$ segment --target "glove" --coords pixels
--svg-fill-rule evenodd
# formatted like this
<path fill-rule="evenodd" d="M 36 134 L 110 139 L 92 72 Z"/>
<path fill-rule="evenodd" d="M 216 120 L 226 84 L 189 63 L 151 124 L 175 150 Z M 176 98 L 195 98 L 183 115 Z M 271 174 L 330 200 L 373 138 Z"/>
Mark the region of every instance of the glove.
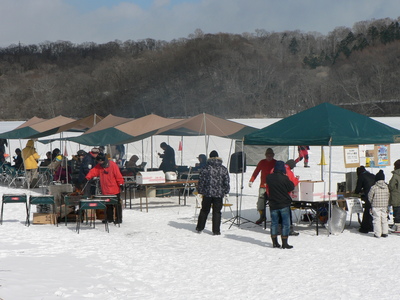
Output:
<path fill-rule="evenodd" d="M 253 182 L 249 182 L 248 185 L 251 189 Z"/>

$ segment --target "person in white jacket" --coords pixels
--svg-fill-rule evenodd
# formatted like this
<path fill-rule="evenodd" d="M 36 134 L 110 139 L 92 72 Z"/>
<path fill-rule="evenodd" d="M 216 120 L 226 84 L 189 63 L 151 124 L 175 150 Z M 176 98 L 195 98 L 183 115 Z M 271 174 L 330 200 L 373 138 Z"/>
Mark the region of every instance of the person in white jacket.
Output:
<path fill-rule="evenodd" d="M 371 212 L 373 219 L 374 237 L 379 238 L 388 236 L 388 221 L 387 217 L 389 201 L 389 190 L 387 185 L 384 180 L 385 180 L 385 175 L 381 169 L 375 176 L 376 183 L 372 186 L 368 194 L 368 198 L 371 204 Z"/>

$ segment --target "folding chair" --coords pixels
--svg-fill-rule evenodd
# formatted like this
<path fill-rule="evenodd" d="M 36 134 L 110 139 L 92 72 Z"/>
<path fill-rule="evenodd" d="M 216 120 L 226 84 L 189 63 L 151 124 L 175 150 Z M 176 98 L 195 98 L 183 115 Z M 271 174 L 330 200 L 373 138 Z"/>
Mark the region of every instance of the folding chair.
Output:
<path fill-rule="evenodd" d="M 225 194 L 224 201 L 223 205 L 224 211 L 227 206 L 230 210 L 232 214 L 232 217 L 236 217 L 235 216 L 232 209 L 233 204 L 229 203 L 229 200 L 227 195 L 226 196 Z"/>
<path fill-rule="evenodd" d="M 106 202 L 103 200 L 90 199 L 88 200 L 80 200 L 79 203 L 79 207 L 77 220 L 76 229 L 76 230 L 79 235 L 80 225 L 82 221 L 83 214 L 85 211 L 90 210 L 106 209 Z M 105 222 L 105 229 L 109 234 L 109 229 L 108 222 Z M 95 228 L 95 220 L 93 220 L 93 228 Z"/>
<path fill-rule="evenodd" d="M 29 212 L 27 200 L 27 195 L 25 194 L 20 194 L 16 195 L 10 194 L 3 194 L 2 199 L 1 213 L 0 220 L 0 225 L 2 225 L 3 219 L 3 214 L 4 204 L 9 203 L 25 203 L 26 208 L 26 212 L 27 216 L 26 215 L 25 225 L 28 225 L 29 227 Z"/>
<path fill-rule="evenodd" d="M 30 217 L 31 205 L 41 205 L 39 204 L 51 205 L 52 207 L 52 213 L 55 214 L 56 214 L 56 206 L 54 198 L 54 195 L 44 195 L 34 196 L 30 195 L 29 199 L 28 214 Z M 28 216 L 28 227 L 30 225 L 29 218 Z M 56 224 L 58 228 L 58 223 L 56 219 L 55 226 Z"/>
<path fill-rule="evenodd" d="M 21 182 L 21 186 L 23 187 L 27 181 L 23 171 L 17 170 L 15 168 L 8 164 L 6 164 L 4 165 L 5 175 L 6 176 L 5 180 L 8 184 L 8 185 L 10 188 L 12 184 L 13 185 L 16 187 L 17 187 L 17 182 Z"/>

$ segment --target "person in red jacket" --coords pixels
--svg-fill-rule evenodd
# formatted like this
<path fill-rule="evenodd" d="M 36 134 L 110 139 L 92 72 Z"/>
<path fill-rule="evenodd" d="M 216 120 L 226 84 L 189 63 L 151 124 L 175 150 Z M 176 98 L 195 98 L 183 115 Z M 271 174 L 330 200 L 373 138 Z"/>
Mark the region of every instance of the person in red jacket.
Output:
<path fill-rule="evenodd" d="M 253 182 L 257 177 L 260 171 L 261 171 L 260 185 L 259 190 L 259 195 L 257 203 L 257 209 L 260 214 L 260 218 L 256 222 L 256 224 L 260 224 L 264 221 L 266 217 L 265 210 L 266 205 L 265 200 L 265 196 L 267 184 L 266 183 L 266 178 L 271 172 L 271 171 L 275 166 L 276 161 L 274 158 L 274 153 L 272 148 L 268 148 L 265 153 L 266 159 L 261 160 L 258 164 L 251 177 L 249 183 L 249 187 L 252 187 Z"/>
<path fill-rule="evenodd" d="M 88 180 L 90 180 L 95 177 L 99 177 L 100 181 L 101 193 L 104 195 L 115 195 L 118 199 L 118 203 L 116 207 L 117 211 L 116 212 L 117 219 L 115 222 L 116 224 L 122 223 L 122 208 L 120 196 L 120 186 L 124 184 L 124 180 L 121 173 L 119 168 L 116 163 L 107 159 L 103 153 L 99 153 L 96 158 L 97 163 L 88 173 L 85 178 Z M 107 205 L 106 214 L 106 218 L 105 222 L 114 222 L 114 214 L 113 210 L 115 205 Z"/>

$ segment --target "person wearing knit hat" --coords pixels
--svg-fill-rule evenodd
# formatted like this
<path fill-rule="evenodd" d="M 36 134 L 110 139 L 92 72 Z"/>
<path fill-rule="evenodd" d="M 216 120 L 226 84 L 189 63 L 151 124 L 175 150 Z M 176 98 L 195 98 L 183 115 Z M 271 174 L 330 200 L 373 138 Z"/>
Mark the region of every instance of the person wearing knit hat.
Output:
<path fill-rule="evenodd" d="M 368 199 L 368 194 L 371 188 L 375 183 L 375 175 L 366 170 L 365 166 L 361 166 L 356 169 L 357 175 L 357 180 L 356 187 L 354 193 L 356 194 L 360 194 L 361 199 L 364 201 L 364 210 L 361 224 L 358 232 L 365 233 L 372 232 L 373 230 L 372 216 L 370 212 L 371 210 L 371 205 Z"/>
<path fill-rule="evenodd" d="M 250 179 L 248 184 L 251 189 L 253 183 L 257 177 L 260 172 L 261 172 L 257 203 L 257 209 L 259 213 L 260 217 L 255 223 L 259 225 L 266 220 L 266 202 L 265 195 L 267 186 L 266 182 L 266 178 L 271 172 L 274 169 L 276 161 L 274 158 L 274 152 L 272 148 L 267 148 L 265 154 L 265 159 L 260 160 Z"/>
<path fill-rule="evenodd" d="M 385 177 L 382 169 L 375 176 L 376 183 L 372 186 L 368 194 L 368 198 L 371 204 L 372 215 L 373 219 L 373 223 L 374 237 L 379 238 L 388 236 L 388 229 L 387 208 L 389 204 L 389 190 L 388 185 L 384 182 Z"/>
<path fill-rule="evenodd" d="M 267 186 L 271 220 L 271 237 L 274 248 L 280 248 L 281 246 L 278 242 L 277 237 L 278 234 L 279 220 L 282 219 L 282 225 L 281 236 L 283 249 L 290 249 L 294 247 L 288 244 L 288 238 L 290 231 L 290 217 L 291 211 L 290 207 L 292 202 L 292 199 L 289 193 L 294 190 L 294 184 L 286 175 L 285 165 L 283 161 L 277 161 L 274 168 L 274 172 L 267 176 L 266 180 Z"/>
<path fill-rule="evenodd" d="M 209 156 L 210 158 L 214 158 L 219 157 L 218 152 L 215 150 L 214 150 L 210 152 Z"/>
<path fill-rule="evenodd" d="M 389 203 L 393 208 L 394 225 L 392 228 L 393 231 L 400 232 L 400 159 L 394 162 L 394 169 L 392 172 L 392 176 L 389 182 L 390 199 L 390 203 Z"/>
<path fill-rule="evenodd" d="M 199 234 L 204 230 L 208 216 L 212 206 L 212 229 L 213 235 L 220 235 L 221 216 L 221 212 L 223 205 L 223 197 L 228 194 L 230 190 L 230 178 L 229 173 L 226 167 L 222 165 L 222 160 L 218 155 L 217 151 L 213 150 L 210 154 L 210 158 L 207 161 L 206 166 L 201 169 L 199 174 L 198 189 L 198 193 L 202 195 L 203 198 L 202 203 L 202 207 L 199 214 L 196 230 Z"/>

